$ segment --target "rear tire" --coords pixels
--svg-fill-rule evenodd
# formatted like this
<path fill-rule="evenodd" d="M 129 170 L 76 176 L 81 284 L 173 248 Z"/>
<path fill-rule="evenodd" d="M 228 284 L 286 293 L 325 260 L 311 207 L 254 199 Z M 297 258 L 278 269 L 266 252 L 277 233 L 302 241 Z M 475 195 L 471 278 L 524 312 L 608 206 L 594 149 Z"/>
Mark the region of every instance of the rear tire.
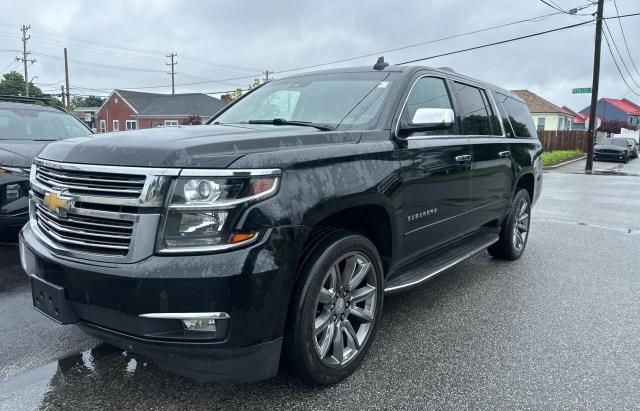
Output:
<path fill-rule="evenodd" d="M 381 318 L 384 293 L 383 268 L 377 249 L 370 240 L 354 232 L 341 229 L 332 229 L 318 237 L 319 241 L 312 247 L 299 272 L 297 285 L 294 292 L 285 337 L 285 366 L 308 383 L 323 385 L 335 384 L 352 374 L 362 362 L 373 340 Z"/>
<path fill-rule="evenodd" d="M 530 225 L 531 205 L 530 197 L 527 190 L 523 189 L 519 189 L 514 196 L 509 212 L 501 230 L 499 240 L 488 248 L 489 253 L 496 258 L 508 260 L 516 260 L 520 258 L 526 247 Z"/>

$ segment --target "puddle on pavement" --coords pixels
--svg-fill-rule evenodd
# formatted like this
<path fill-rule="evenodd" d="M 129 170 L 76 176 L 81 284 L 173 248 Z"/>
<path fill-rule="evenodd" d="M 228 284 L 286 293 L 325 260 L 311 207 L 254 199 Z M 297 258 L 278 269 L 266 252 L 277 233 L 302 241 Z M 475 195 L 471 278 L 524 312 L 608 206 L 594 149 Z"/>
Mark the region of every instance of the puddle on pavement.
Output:
<path fill-rule="evenodd" d="M 0 382 L 0 410 L 65 409 L 128 409 L 144 407 L 145 409 L 164 408 L 170 403 L 183 409 L 198 408 L 217 408 L 209 406 L 212 402 L 222 404 L 237 400 L 240 391 L 260 403 L 263 395 L 277 391 L 286 392 L 299 390 L 300 382 L 293 377 L 282 374 L 270 380 L 248 384 L 227 384 L 203 383 L 162 370 L 149 359 L 103 343 L 90 350 L 69 356 L 26 372 L 7 380 Z"/>
<path fill-rule="evenodd" d="M 5 381 L 0 382 L 0 409 L 33 409 L 50 406 L 57 407 L 65 403 L 59 400 L 65 397 L 57 394 L 66 392 L 80 381 L 85 380 L 92 382 L 100 381 L 105 383 L 119 374 L 121 378 L 132 378 L 140 368 L 148 365 L 150 361 L 139 357 L 107 344 L 103 343 L 89 350 L 63 358 L 59 360 L 28 371 Z"/>

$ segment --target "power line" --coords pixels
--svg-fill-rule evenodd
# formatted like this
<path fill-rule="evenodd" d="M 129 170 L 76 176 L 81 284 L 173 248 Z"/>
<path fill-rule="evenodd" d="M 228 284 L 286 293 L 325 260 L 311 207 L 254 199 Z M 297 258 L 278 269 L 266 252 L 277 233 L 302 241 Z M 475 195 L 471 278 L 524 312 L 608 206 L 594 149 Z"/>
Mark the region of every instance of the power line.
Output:
<path fill-rule="evenodd" d="M 557 15 L 564 14 L 561 12 L 557 12 L 501 24 L 471 31 L 448 36 L 440 38 L 402 46 L 390 49 L 373 52 L 357 56 L 307 66 L 296 68 L 277 71 L 276 74 L 278 74 L 320 67 L 328 65 L 346 62 L 368 57 L 376 56 L 415 47 L 436 43 L 467 36 L 477 34 L 502 28 L 524 23 L 529 22 L 537 22 Z M 577 7 L 581 10 L 592 5 L 591 2 Z"/>
<path fill-rule="evenodd" d="M 626 63 L 621 53 L 609 27 L 607 22 L 605 21 L 604 20 L 605 27 L 607 32 L 609 36 L 609 38 L 615 49 L 619 57 L 622 64 L 629 76 L 631 80 L 635 83 L 636 87 L 640 88 L 640 84 L 636 81 L 634 77 Z"/>
<path fill-rule="evenodd" d="M 163 70 L 128 67 L 112 65 L 103 64 L 74 59 L 70 59 L 68 60 L 77 64 L 101 68 L 115 70 L 134 71 L 143 72 L 151 72 L 164 73 Z M 50 58 L 58 60 L 63 60 L 63 57 L 58 56 L 36 51 L 32 53 L 37 56 Z"/>
<path fill-rule="evenodd" d="M 615 17 L 604 17 L 603 20 L 618 19 L 623 18 L 636 16 L 640 16 L 640 12 L 636 12 L 638 13 L 633 13 L 629 14 L 619 15 Z"/>
<path fill-rule="evenodd" d="M 538 0 L 542 3 L 553 9 L 565 14 L 571 15 L 590 15 L 584 13 L 582 14 L 577 13 L 584 8 L 591 6 L 592 4 L 587 5 L 589 6 L 582 7 L 578 7 L 570 9 L 568 11 L 559 6 L 555 1 L 551 0 Z"/>
<path fill-rule="evenodd" d="M 564 10 L 559 7 L 560 6 L 555 5 L 555 3 L 551 4 L 545 0 L 538 0 L 542 3 L 555 10 L 559 11 L 563 13 L 567 13 Z"/>
<path fill-rule="evenodd" d="M 630 60 L 637 74 L 640 75 L 640 72 L 637 67 L 632 56 L 623 26 L 622 21 L 620 18 L 618 18 L 618 20 L 619 25 L 627 52 Z M 619 17 L 620 16 L 620 15 L 616 0 L 612 0 L 616 11 L 616 15 Z"/>
<path fill-rule="evenodd" d="M 621 69 L 616 60 L 607 35 L 606 33 L 603 33 L 607 45 L 612 59 L 621 78 L 626 85 L 629 90 L 634 94 L 640 97 L 640 93 L 636 92 L 627 81 L 623 74 Z"/>
<path fill-rule="evenodd" d="M 557 12 L 511 22 L 453 35 L 403 46 L 391 49 L 379 51 L 353 57 L 326 62 L 302 67 L 293 68 L 277 71 L 275 74 L 285 73 L 304 70 L 334 64 L 355 60 L 387 53 L 439 42 L 471 35 L 528 22 L 536 22 L 552 16 L 562 14 L 561 12 Z M 182 86 L 201 85 L 205 84 L 224 83 L 232 81 L 259 78 L 259 74 L 219 79 L 203 79 L 203 81 L 183 83 L 177 85 Z M 83 64 L 125 70 L 152 72 L 156 72 L 159 70 L 151 70 L 129 67 L 125 67 L 101 65 L 94 63 L 82 62 L 78 64 Z M 139 90 L 165 88 L 171 85 L 159 85 L 157 86 L 127 87 L 121 87 L 124 89 Z M 577 7 L 583 9 L 592 5 L 591 2 Z M 48 57 L 57 58 L 57 56 L 53 56 L 47 55 Z M 149 51 L 136 50 L 146 53 Z M 199 76 L 190 76 L 194 78 Z"/>
<path fill-rule="evenodd" d="M 584 22 L 573 24 L 539 32 L 512 38 L 495 42 L 488 43 L 481 45 L 463 49 L 439 54 L 421 58 L 405 61 L 396 64 L 401 65 L 413 63 L 437 58 L 461 53 L 499 45 L 521 40 L 555 32 L 561 31 L 592 23 L 594 20 L 589 20 Z"/>

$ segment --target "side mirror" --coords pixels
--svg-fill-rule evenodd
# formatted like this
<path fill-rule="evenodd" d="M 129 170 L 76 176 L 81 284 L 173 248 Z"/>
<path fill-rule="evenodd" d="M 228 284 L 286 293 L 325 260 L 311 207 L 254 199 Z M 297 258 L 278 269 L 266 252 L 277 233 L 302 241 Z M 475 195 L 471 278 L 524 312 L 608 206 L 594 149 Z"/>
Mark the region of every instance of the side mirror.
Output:
<path fill-rule="evenodd" d="M 410 122 L 403 124 L 402 125 L 401 129 L 405 131 L 421 131 L 446 129 L 455 123 L 455 115 L 453 109 L 435 108 L 418 108 L 415 112 L 413 117 Z"/>

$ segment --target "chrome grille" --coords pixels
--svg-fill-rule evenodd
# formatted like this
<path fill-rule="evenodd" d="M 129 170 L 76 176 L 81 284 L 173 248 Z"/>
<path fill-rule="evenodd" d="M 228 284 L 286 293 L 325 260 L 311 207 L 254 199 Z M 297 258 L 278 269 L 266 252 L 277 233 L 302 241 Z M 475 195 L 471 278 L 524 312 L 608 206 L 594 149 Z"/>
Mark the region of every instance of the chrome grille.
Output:
<path fill-rule="evenodd" d="M 37 165 L 35 177 L 37 181 L 46 186 L 57 189 L 64 188 L 71 194 L 107 196 L 111 197 L 134 198 L 139 198 L 144 188 L 146 179 L 144 175 L 133 175 L 72 170 L 62 170 L 41 165 Z"/>
<path fill-rule="evenodd" d="M 136 262 L 148 257 L 154 253 L 156 233 L 164 200 L 171 178 L 180 174 L 180 169 L 172 168 L 122 167 L 53 162 L 36 158 L 30 174 L 30 225 L 37 237 L 54 252 L 67 256 L 105 262 Z"/>
<path fill-rule="evenodd" d="M 116 255 L 127 255 L 131 243 L 133 228 L 133 221 L 127 221 L 92 217 L 88 218 L 84 216 L 69 213 L 64 217 L 58 216 L 50 212 L 42 205 L 36 204 L 35 208 L 36 221 L 38 226 L 49 239 L 61 246 L 94 253 Z"/>

